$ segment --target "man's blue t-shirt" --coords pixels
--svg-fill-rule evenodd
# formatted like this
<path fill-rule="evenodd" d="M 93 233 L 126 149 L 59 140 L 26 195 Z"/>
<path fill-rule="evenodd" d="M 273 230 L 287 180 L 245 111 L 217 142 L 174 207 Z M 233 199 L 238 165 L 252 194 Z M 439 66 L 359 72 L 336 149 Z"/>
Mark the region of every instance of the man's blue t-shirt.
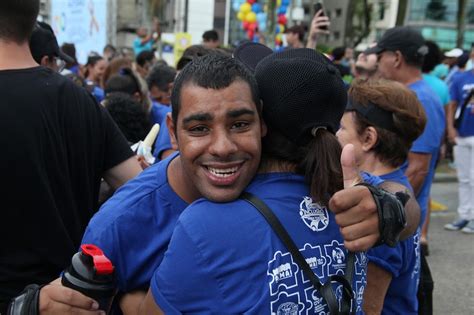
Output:
<path fill-rule="evenodd" d="M 448 104 L 450 100 L 448 85 L 443 81 L 436 76 L 431 74 L 423 74 L 423 79 L 432 89 L 440 98 L 441 104 L 443 106 L 449 105 Z"/>
<path fill-rule="evenodd" d="M 124 185 L 107 201 L 95 215 L 90 222 L 83 237 L 82 244 L 94 244 L 100 247 L 115 266 L 118 289 L 125 292 L 140 288 L 148 288 L 151 279 L 154 271 L 160 264 L 170 241 L 173 230 L 180 215 L 187 205 L 170 187 L 167 176 L 167 169 L 170 161 L 178 155 L 174 154 L 168 158 L 149 167 L 137 177 Z"/>
<path fill-rule="evenodd" d="M 459 110 L 469 93 L 474 87 L 474 75 L 473 71 L 465 71 L 454 78 L 452 84 L 450 88 L 450 92 L 451 100 L 457 101 L 458 109 Z M 471 103 L 469 103 L 466 108 L 464 112 L 460 126 L 458 130 L 459 136 L 462 137 L 474 136 L 474 105 Z"/>
<path fill-rule="evenodd" d="M 163 105 L 154 101 L 152 105 L 151 115 L 152 123 L 156 123 L 160 124 L 160 131 L 155 141 L 153 155 L 156 159 L 161 159 L 161 155 L 163 152 L 172 148 L 169 132 L 166 123 L 166 118 L 167 114 L 171 112 L 171 107 Z"/>
<path fill-rule="evenodd" d="M 151 280 L 151 288 L 155 301 L 166 314 L 191 313 L 235 314 L 239 313 L 258 314 L 303 314 L 328 312 L 326 303 L 314 289 L 270 226 L 257 209 L 242 199 L 227 203 L 214 203 L 201 198 L 188 207 L 180 217 L 164 259 Z M 324 282 L 329 275 L 343 274 L 346 268 L 346 258 L 348 254 L 333 213 L 325 207 L 320 206 L 309 197 L 310 193 L 303 176 L 286 173 L 258 174 L 246 190 L 262 199 L 272 210 L 284 226 L 317 276 Z M 362 313 L 362 299 L 366 281 L 367 254 L 356 253 L 353 283 L 353 289 L 356 293 L 358 314 Z"/>
<path fill-rule="evenodd" d="M 153 41 L 151 40 L 147 42 L 144 44 L 140 43 L 142 42 L 142 40 L 139 36 L 134 39 L 133 46 L 135 56 L 137 56 L 143 51 L 152 51 L 153 49 Z"/>
<path fill-rule="evenodd" d="M 419 241 L 420 229 L 418 228 L 415 234 L 405 240 L 398 243 L 396 247 L 391 247 L 383 245 L 370 249 L 367 254 L 369 261 L 388 272 L 392 275 L 392 279 L 386 294 L 382 314 L 418 314 L 418 306 L 417 293 L 420 273 L 420 252 Z M 390 181 L 399 183 L 412 190 L 411 185 L 401 169 L 397 170 L 379 177 L 385 181 Z"/>
<path fill-rule="evenodd" d="M 424 181 L 420 191 L 416 197 L 421 209 L 421 214 L 420 225 L 422 225 L 426 216 L 431 185 L 434 175 L 438 154 L 445 128 L 445 115 L 444 110 L 440 102 L 439 98 L 424 80 L 419 80 L 407 86 L 416 93 L 418 99 L 422 105 L 425 111 L 427 120 L 425 128 L 421 136 L 415 140 L 410 151 L 415 153 L 430 154 L 431 158 L 428 173 Z M 408 166 L 406 161 L 402 167 L 405 172 Z"/>

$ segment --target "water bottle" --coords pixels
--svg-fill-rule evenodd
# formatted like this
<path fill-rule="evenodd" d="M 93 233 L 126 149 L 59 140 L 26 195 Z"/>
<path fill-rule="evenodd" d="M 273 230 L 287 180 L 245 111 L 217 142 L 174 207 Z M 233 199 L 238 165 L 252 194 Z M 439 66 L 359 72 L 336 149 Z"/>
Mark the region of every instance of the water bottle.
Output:
<path fill-rule="evenodd" d="M 99 303 L 99 309 L 109 313 L 113 299 L 117 291 L 114 281 L 114 267 L 111 262 L 97 246 L 89 244 L 83 244 L 80 251 L 73 256 L 71 265 L 63 272 L 62 279 L 62 284 L 67 287 L 74 289 L 95 300 Z"/>

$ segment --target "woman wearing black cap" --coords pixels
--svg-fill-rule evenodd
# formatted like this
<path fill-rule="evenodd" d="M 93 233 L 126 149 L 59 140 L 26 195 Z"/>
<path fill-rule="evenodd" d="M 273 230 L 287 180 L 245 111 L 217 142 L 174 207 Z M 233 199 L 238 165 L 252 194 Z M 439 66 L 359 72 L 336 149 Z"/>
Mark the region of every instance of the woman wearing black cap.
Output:
<path fill-rule="evenodd" d="M 166 313 L 245 313 L 260 314 L 337 313 L 339 305 L 348 312 L 352 301 L 352 310 L 362 314 L 362 294 L 364 289 L 367 259 L 365 253 L 350 254 L 346 249 L 334 215 L 328 208 L 328 201 L 333 194 L 343 188 L 343 176 L 340 162 L 341 148 L 334 134 L 344 111 L 347 98 L 344 84 L 338 72 L 325 57 L 310 49 L 294 49 L 271 55 L 259 62 L 256 68 L 256 77 L 263 102 L 263 115 L 268 126 L 268 133 L 264 139 L 262 160 L 260 171 L 245 191 L 266 203 L 289 234 L 296 246 L 296 253 L 302 253 L 302 261 L 297 261 L 256 208 L 244 199 L 226 203 L 215 203 L 201 199 L 189 206 L 181 216 L 163 261 L 151 281 L 151 289 L 141 310 L 143 314 L 159 313 L 157 305 Z M 315 290 L 315 282 L 326 283 L 330 277 L 339 283 Z M 259 202 L 251 199 L 254 204 Z"/>

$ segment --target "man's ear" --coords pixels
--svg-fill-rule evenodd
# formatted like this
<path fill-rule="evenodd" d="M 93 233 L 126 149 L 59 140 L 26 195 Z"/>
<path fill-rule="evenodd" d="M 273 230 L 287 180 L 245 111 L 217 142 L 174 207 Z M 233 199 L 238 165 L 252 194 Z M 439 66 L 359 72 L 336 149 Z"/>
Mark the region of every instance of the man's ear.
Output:
<path fill-rule="evenodd" d="M 174 150 L 179 150 L 178 142 L 176 132 L 176 127 L 173 121 L 171 112 L 170 114 L 169 112 L 166 117 L 166 123 L 170 137 L 170 139 L 173 151 Z"/>
<path fill-rule="evenodd" d="M 397 50 L 395 53 L 395 56 L 394 65 L 397 69 L 398 68 L 401 66 L 403 59 L 404 58 L 401 52 L 402 51 Z"/>
<path fill-rule="evenodd" d="M 46 55 L 47 56 L 43 56 L 40 61 L 41 61 L 40 64 L 42 66 L 48 67 L 50 63 L 50 60 L 48 56 Z"/>
<path fill-rule="evenodd" d="M 374 127 L 370 126 L 365 129 L 363 134 L 362 137 L 362 149 L 366 152 L 367 152 L 373 149 L 376 145 L 378 141 L 378 135 L 377 131 Z"/>

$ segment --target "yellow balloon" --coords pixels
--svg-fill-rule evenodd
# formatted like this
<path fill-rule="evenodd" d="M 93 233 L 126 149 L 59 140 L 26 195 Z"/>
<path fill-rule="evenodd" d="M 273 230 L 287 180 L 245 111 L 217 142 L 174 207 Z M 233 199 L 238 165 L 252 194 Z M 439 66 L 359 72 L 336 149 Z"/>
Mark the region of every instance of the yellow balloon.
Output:
<path fill-rule="evenodd" d="M 251 6 L 250 4 L 246 2 L 247 3 L 243 3 L 240 7 L 240 12 L 243 12 L 241 13 L 246 14 L 250 12 L 251 10 Z"/>
<path fill-rule="evenodd" d="M 239 11 L 237 15 L 238 20 L 243 21 L 243 20 L 245 16 L 245 14 L 241 11 Z"/>
<path fill-rule="evenodd" d="M 245 15 L 245 20 L 250 23 L 252 23 L 256 21 L 257 20 L 257 16 L 255 12 L 250 12 Z"/>
<path fill-rule="evenodd" d="M 284 33 L 285 31 L 285 26 L 283 24 L 279 24 L 280 33 Z"/>
<path fill-rule="evenodd" d="M 277 7 L 281 6 L 282 0 L 277 0 Z"/>
<path fill-rule="evenodd" d="M 282 41 L 282 34 L 280 33 L 276 35 L 276 39 L 280 41 Z"/>

